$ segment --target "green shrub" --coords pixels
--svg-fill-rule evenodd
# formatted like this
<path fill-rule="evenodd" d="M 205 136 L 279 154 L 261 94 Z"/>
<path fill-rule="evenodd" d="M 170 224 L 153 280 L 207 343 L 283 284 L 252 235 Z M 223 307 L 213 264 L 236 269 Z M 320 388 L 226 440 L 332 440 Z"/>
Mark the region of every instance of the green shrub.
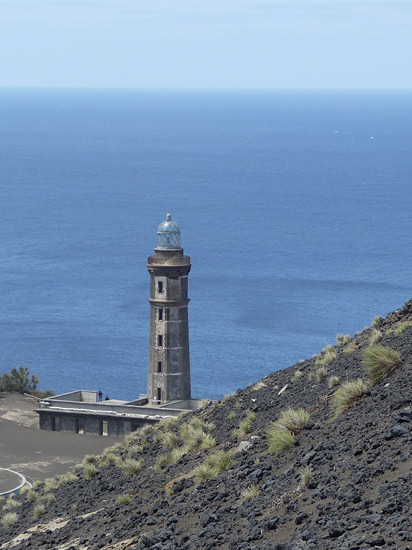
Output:
<path fill-rule="evenodd" d="M 314 370 L 312 370 L 308 372 L 308 381 L 312 381 L 315 380 L 316 376 L 316 371 Z"/>
<path fill-rule="evenodd" d="M 370 346 L 363 354 L 363 361 L 365 365 L 365 370 L 366 374 L 373 384 L 374 384 L 387 377 L 396 369 L 400 361 L 400 353 L 391 348 L 376 344 L 378 345 Z"/>
<path fill-rule="evenodd" d="M 286 430 L 291 432 L 294 434 L 305 428 L 309 421 L 310 415 L 303 408 L 295 409 L 289 408 L 281 412 L 279 419 L 273 424 L 273 428 L 277 430 Z"/>
<path fill-rule="evenodd" d="M 242 437 L 246 435 L 250 432 L 250 428 L 252 423 L 256 418 L 256 413 L 252 411 L 248 411 L 246 417 L 243 421 L 240 422 L 239 428 L 235 429 L 233 433 L 234 433 L 235 437 Z"/>
<path fill-rule="evenodd" d="M 30 391 L 30 394 L 38 398 L 39 399 L 44 399 L 55 395 L 55 392 L 52 390 L 42 390 L 34 389 Z"/>
<path fill-rule="evenodd" d="M 56 498 L 53 493 L 48 493 L 48 494 L 43 497 L 42 497 L 41 501 L 47 503 L 47 505 L 50 505 L 56 502 Z"/>
<path fill-rule="evenodd" d="M 329 345 L 321 351 L 324 353 L 316 358 L 316 366 L 324 366 L 324 367 L 328 366 L 336 359 L 337 355 L 336 349 L 333 346 Z"/>
<path fill-rule="evenodd" d="M 135 458 L 138 453 L 141 452 L 141 447 L 137 445 L 133 446 L 132 446 L 127 450 L 127 454 L 128 458 Z"/>
<path fill-rule="evenodd" d="M 174 426 L 177 421 L 177 417 L 168 417 L 164 419 L 163 419 L 157 424 L 156 429 L 160 429 L 164 431 L 168 431 Z"/>
<path fill-rule="evenodd" d="M 28 502 L 35 502 L 37 499 L 38 501 L 39 495 L 33 490 L 29 490 L 26 495 Z"/>
<path fill-rule="evenodd" d="M 215 477 L 215 474 L 213 468 L 209 465 L 205 463 L 201 464 L 197 470 L 196 475 L 199 482 L 204 482 Z"/>
<path fill-rule="evenodd" d="M 243 500 L 245 500 L 249 498 L 252 499 L 257 498 L 259 495 L 259 487 L 255 484 L 253 484 L 247 488 L 243 489 L 241 492 L 241 496 Z"/>
<path fill-rule="evenodd" d="M 177 447 L 179 448 L 172 449 L 169 455 L 169 462 L 170 464 L 174 464 L 178 462 L 183 455 L 187 453 L 184 447 Z M 214 443 L 215 445 L 215 441 L 213 439 Z"/>
<path fill-rule="evenodd" d="M 377 326 L 382 320 L 383 322 L 383 317 L 379 316 L 377 316 L 373 319 L 372 326 L 376 327 L 374 326 Z"/>
<path fill-rule="evenodd" d="M 305 487 L 309 484 L 309 482 L 313 479 L 314 475 L 312 468 L 310 466 L 306 466 L 301 469 L 300 474 L 300 484 Z"/>
<path fill-rule="evenodd" d="M 343 353 L 346 355 L 352 354 L 356 351 L 355 348 L 355 344 L 353 341 L 350 343 L 343 349 Z"/>
<path fill-rule="evenodd" d="M 70 482 L 74 482 L 78 480 L 78 476 L 77 476 L 71 472 L 67 472 L 69 473 L 59 476 L 58 481 L 58 487 L 61 487 L 65 485 Z"/>
<path fill-rule="evenodd" d="M 138 442 L 140 438 L 140 434 L 139 431 L 134 431 L 126 435 L 124 440 L 126 445 L 133 445 Z"/>
<path fill-rule="evenodd" d="M 229 420 L 233 420 L 236 416 L 236 412 L 235 411 L 231 411 L 227 416 L 228 421 Z"/>
<path fill-rule="evenodd" d="M 84 459 L 83 460 L 83 464 L 87 464 L 92 463 L 95 461 L 95 455 L 94 455 L 88 454 L 90 455 L 85 455 Z"/>
<path fill-rule="evenodd" d="M 170 455 L 166 453 L 159 455 L 155 463 L 154 467 L 155 471 L 159 471 L 163 468 L 169 464 L 170 460 Z"/>
<path fill-rule="evenodd" d="M 290 431 L 286 429 L 272 428 L 267 431 L 267 436 L 269 443 L 269 450 L 272 455 L 275 456 L 288 449 L 294 445 L 295 439 L 295 435 Z"/>
<path fill-rule="evenodd" d="M 399 335 L 406 330 L 412 326 L 412 322 L 408 321 L 404 321 L 402 322 L 398 322 L 394 329 L 396 334 Z"/>
<path fill-rule="evenodd" d="M 97 468 L 94 464 L 88 463 L 84 465 L 84 469 L 83 470 L 85 479 L 88 480 L 92 479 L 98 473 L 98 469 Z"/>
<path fill-rule="evenodd" d="M 328 384 L 329 388 L 332 388 L 337 386 L 340 384 L 340 380 L 338 376 L 330 376 L 328 380 Z"/>
<path fill-rule="evenodd" d="M 121 494 L 117 499 L 118 504 L 123 505 L 124 505 L 128 504 L 131 500 L 131 495 L 127 494 Z"/>
<path fill-rule="evenodd" d="M 345 412 L 351 405 L 363 395 L 367 388 L 366 383 L 361 379 L 357 379 L 356 381 L 350 382 L 345 383 L 333 394 L 331 402 L 331 406 L 333 413 L 333 417 L 335 418 L 339 416 Z"/>
<path fill-rule="evenodd" d="M 44 514 L 46 510 L 44 504 L 36 504 L 33 510 L 33 517 L 34 519 L 38 519 Z"/>
<path fill-rule="evenodd" d="M 57 479 L 55 478 L 46 478 L 44 482 L 43 489 L 44 492 L 47 492 L 55 490 L 58 486 L 59 484 Z"/>
<path fill-rule="evenodd" d="M 175 494 L 173 488 L 174 487 L 167 487 L 165 490 L 165 495 L 169 497 L 174 495 Z"/>
<path fill-rule="evenodd" d="M 209 434 L 205 432 L 203 427 L 196 425 L 185 423 L 180 426 L 179 432 L 181 437 L 183 441 L 183 445 L 186 452 L 190 452 L 200 447 L 205 448 L 215 445 L 215 440 Z"/>
<path fill-rule="evenodd" d="M 320 383 L 326 379 L 328 375 L 328 371 L 327 370 L 323 365 L 316 370 L 316 380 L 319 384 Z"/>
<path fill-rule="evenodd" d="M 173 432 L 169 431 L 168 432 L 161 434 L 161 436 L 160 441 L 165 449 L 172 449 L 178 446 L 180 441 L 180 440 L 177 434 Z"/>
<path fill-rule="evenodd" d="M 141 471 L 144 461 L 143 459 L 135 460 L 137 459 L 126 459 L 123 463 L 121 468 L 127 477 L 132 477 L 137 475 Z"/>
<path fill-rule="evenodd" d="M 17 522 L 18 521 L 18 517 L 17 513 L 13 512 L 9 512 L 4 515 L 1 520 L 1 524 L 6 528 L 10 528 L 14 526 Z"/>
<path fill-rule="evenodd" d="M 32 375 L 30 377 L 29 369 L 26 367 L 20 366 L 19 369 L 13 368 L 10 373 L 6 373 L 0 376 L 0 391 L 14 392 L 23 393 L 29 393 L 36 389 L 39 380 L 36 376 Z"/>
<path fill-rule="evenodd" d="M 214 454 L 207 457 L 201 466 L 197 469 L 197 477 L 199 481 L 204 481 L 211 478 L 215 477 L 230 467 L 231 463 L 231 457 L 229 452 L 219 451 Z"/>
<path fill-rule="evenodd" d="M 116 463 L 117 456 L 113 453 L 107 452 L 109 453 L 103 454 L 103 456 L 104 458 L 107 463 L 107 464 L 112 465 Z"/>

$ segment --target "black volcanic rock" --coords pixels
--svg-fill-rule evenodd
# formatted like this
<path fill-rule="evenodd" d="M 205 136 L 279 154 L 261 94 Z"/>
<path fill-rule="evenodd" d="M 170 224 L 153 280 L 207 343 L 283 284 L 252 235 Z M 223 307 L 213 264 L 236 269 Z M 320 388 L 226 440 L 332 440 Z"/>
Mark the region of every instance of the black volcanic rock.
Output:
<path fill-rule="evenodd" d="M 15 511 L 18 517 L 17 524 L 9 529 L 0 524 L 0 549 L 85 548 L 187 550 L 225 549 L 292 550 L 348 550 L 377 548 L 412 549 L 412 327 L 396 331 L 397 323 L 407 321 L 412 323 L 412 301 L 408 301 L 404 307 L 379 320 L 375 328 L 381 331 L 380 343 L 399 351 L 401 358 L 400 365 L 389 377 L 372 386 L 341 416 L 333 418 L 330 405 L 333 394 L 339 386 L 329 388 L 328 378 L 333 375 L 345 382 L 365 377 L 362 354 L 369 345 L 372 329 L 366 329 L 346 343 L 335 347 L 336 357 L 326 368 L 326 376 L 317 378 L 316 357 L 270 375 L 256 385 L 240 390 L 216 404 L 208 404 L 203 409 L 178 420 L 170 430 L 179 436 L 179 426 L 194 419 L 209 426 L 210 434 L 216 441 L 215 448 L 194 450 L 162 467 L 156 465 L 160 455 L 171 453 L 162 445 L 160 436 L 167 428 L 145 430 L 132 441 L 112 451 L 118 460 L 110 464 L 101 457 L 92 460 L 99 472 L 91 479 L 84 479 L 82 469 L 75 472 L 80 477 L 49 492 L 42 487 L 36 490 L 37 502 L 29 502 L 25 494 L 15 498 L 21 504 Z M 295 445 L 273 457 L 268 450 L 267 430 L 285 409 L 301 407 L 310 413 L 310 424 L 296 434 Z M 201 484 L 195 474 L 206 458 L 220 450 L 230 451 L 231 467 Z M 142 471 L 135 477 L 127 478 L 117 462 L 126 459 L 129 452 L 144 460 Z M 234 430 L 252 409 L 257 414 L 248 431 L 240 440 Z M 33 519 L 33 510 L 40 500 L 45 507 L 45 513 L 37 520 Z M 313 476 L 303 484 L 301 475 L 305 468 L 311 470 Z M 130 494 L 130 500 L 118 498 Z"/>

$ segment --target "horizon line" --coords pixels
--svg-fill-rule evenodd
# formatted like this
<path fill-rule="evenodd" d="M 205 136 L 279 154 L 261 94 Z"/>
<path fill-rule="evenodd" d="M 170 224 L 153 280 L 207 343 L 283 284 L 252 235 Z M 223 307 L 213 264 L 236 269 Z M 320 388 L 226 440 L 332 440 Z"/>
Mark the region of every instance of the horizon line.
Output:
<path fill-rule="evenodd" d="M 322 88 L 314 88 L 310 87 L 306 88 L 281 87 L 277 88 L 265 87 L 260 88 L 252 87 L 156 87 L 122 86 L 100 86 L 72 85 L 67 86 L 53 85 L 48 86 L 36 85 L 8 85 L 0 86 L 0 91 L 5 90 L 80 90 L 85 91 L 89 90 L 98 91 L 131 91 L 154 92 L 252 92 L 352 92 L 412 92 L 412 88 L 342 88 L 336 87 Z"/>

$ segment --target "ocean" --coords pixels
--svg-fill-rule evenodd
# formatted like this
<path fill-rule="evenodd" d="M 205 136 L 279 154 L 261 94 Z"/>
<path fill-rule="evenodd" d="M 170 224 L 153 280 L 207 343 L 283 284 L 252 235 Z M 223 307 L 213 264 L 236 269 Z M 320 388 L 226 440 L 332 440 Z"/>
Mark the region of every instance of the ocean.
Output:
<path fill-rule="evenodd" d="M 412 296 L 411 244 L 412 236 L 412 92 L 285 92 L 81 90 L 0 90 L 0 312 L 0 374 L 22 364 L 40 377 L 40 388 L 52 388 L 58 393 L 80 388 L 100 390 L 111 397 L 131 399 L 146 391 L 149 325 L 149 276 L 145 263 L 156 245 L 156 230 L 168 211 L 179 224 L 185 251 L 193 260 L 189 279 L 192 386 L 193 397 L 219 398 L 312 355 L 336 340 L 336 333 L 354 333 L 371 324 L 374 317 L 396 309 Z"/>

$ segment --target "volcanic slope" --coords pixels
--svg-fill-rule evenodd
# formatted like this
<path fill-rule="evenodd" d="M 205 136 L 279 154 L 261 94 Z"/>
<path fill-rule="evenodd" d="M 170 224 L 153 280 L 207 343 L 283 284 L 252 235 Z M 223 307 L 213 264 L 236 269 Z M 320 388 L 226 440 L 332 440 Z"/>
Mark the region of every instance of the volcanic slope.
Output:
<path fill-rule="evenodd" d="M 24 494 L 0 503 L 0 549 L 62 549 L 202 549 L 325 549 L 412 548 L 411 491 L 412 483 L 412 300 L 402 308 L 373 322 L 373 326 L 351 338 L 339 335 L 337 345 L 327 347 L 317 356 L 270 375 L 258 383 L 174 421 L 165 421 L 154 427 L 144 427 L 99 456 L 89 457 L 69 475 L 47 481 Z"/>

